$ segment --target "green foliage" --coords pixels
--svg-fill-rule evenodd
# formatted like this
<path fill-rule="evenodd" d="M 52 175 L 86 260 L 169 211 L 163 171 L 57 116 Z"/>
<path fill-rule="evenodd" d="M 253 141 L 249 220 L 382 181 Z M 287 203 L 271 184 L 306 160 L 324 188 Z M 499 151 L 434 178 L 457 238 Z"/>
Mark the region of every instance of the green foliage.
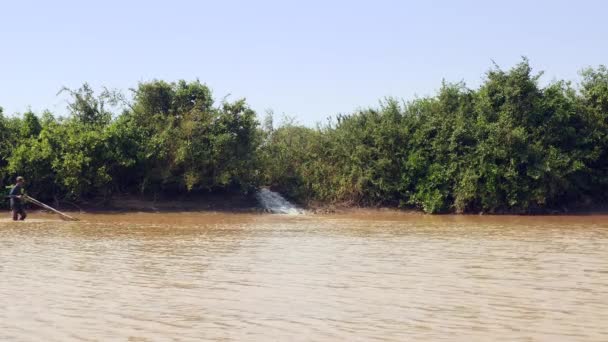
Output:
<path fill-rule="evenodd" d="M 582 71 L 582 83 L 576 87 L 562 80 L 539 86 L 540 74 L 534 72 L 526 59 L 510 70 L 491 68 L 479 89 L 470 89 L 461 83 L 443 83 L 436 95 L 405 102 L 385 98 L 377 108 L 363 109 L 348 115 L 340 115 L 314 128 L 301 126 L 288 119 L 276 127 L 271 111 L 260 126 L 254 111 L 242 100 L 215 104 L 210 88 L 198 81 L 170 83 L 156 80 L 138 84 L 129 102 L 120 93 L 106 89 L 97 96 L 87 84 L 76 90 L 61 90 L 70 96 L 68 118 L 57 118 L 47 111 L 39 117 L 30 111 L 19 117 L 5 117 L 0 107 L 0 172 L 5 186 L 17 175 L 24 175 L 29 181 L 29 192 L 41 198 L 66 197 L 77 200 L 93 197 L 108 197 L 115 193 L 138 193 L 169 194 L 233 190 L 248 192 L 262 185 L 270 186 L 301 202 L 342 203 L 365 206 L 415 207 L 430 213 L 459 212 L 525 212 L 605 201 L 608 188 L 608 69 L 603 66 Z M 119 114 L 111 111 L 121 105 L 125 106 Z"/>
<path fill-rule="evenodd" d="M 169 84 L 163 81 L 154 81 L 141 84 L 135 91 L 135 99 L 132 112 L 126 114 L 127 120 L 138 138 L 137 169 L 140 173 L 138 186 L 143 191 L 147 190 L 176 192 L 198 190 L 209 191 L 220 189 L 236 188 L 247 191 L 256 185 L 258 166 L 256 152 L 259 142 L 255 112 L 250 109 L 243 99 L 231 103 L 225 102 L 218 107 L 214 107 L 210 89 L 198 81 L 187 83 L 183 81 Z"/>
<path fill-rule="evenodd" d="M 68 107 L 70 114 L 68 118 L 56 119 L 50 112 L 44 112 L 41 119 L 29 111 L 12 122 L 0 114 L 0 134 L 3 138 L 0 144 L 0 166 L 6 182 L 18 174 L 27 176 L 29 192 L 42 198 L 65 197 L 76 200 L 93 197 L 107 197 L 116 192 L 131 192 L 176 193 L 190 191 L 209 191 L 225 189 L 238 189 L 248 192 L 257 186 L 259 165 L 256 151 L 261 139 L 255 114 L 243 100 L 222 103 L 219 107 L 214 107 L 210 90 L 198 81 L 189 83 L 182 81 L 175 83 L 154 81 L 140 84 L 135 91 L 134 102 L 120 115 L 115 116 L 107 110 L 108 104 L 115 105 L 122 97 L 118 93 L 105 90 L 100 96 L 96 96 L 87 84 L 75 91 L 64 89 L 71 97 Z"/>
<path fill-rule="evenodd" d="M 361 110 L 350 115 L 338 116 L 336 125 L 311 130 L 289 125 L 270 132 L 264 145 L 266 183 L 278 186 L 304 201 L 315 200 L 367 205 L 413 206 L 430 213 L 453 212 L 526 212 L 577 204 L 604 201 L 608 183 L 608 70 L 603 66 L 582 71 L 583 81 L 579 91 L 564 81 L 554 82 L 543 88 L 538 83 L 541 74 L 534 74 L 526 59 L 509 71 L 494 68 L 487 73 L 485 81 L 478 90 L 467 89 L 463 84 L 443 84 L 437 95 L 403 104 L 389 98 L 377 109 Z"/>
<path fill-rule="evenodd" d="M 85 82 L 79 89 L 73 90 L 66 87 L 62 88 L 59 94 L 64 93 L 68 93 L 71 97 L 71 101 L 68 105 L 68 110 L 73 118 L 83 124 L 96 125 L 105 125 L 109 123 L 112 117 L 112 113 L 106 108 L 109 106 L 114 106 L 125 100 L 119 92 L 104 89 L 99 96 L 95 96 L 93 89 Z"/>
<path fill-rule="evenodd" d="M 20 133 L 22 139 L 25 139 L 33 137 L 37 137 L 40 133 L 42 128 L 39 120 L 33 112 L 29 111 L 24 114 L 21 126 Z"/>

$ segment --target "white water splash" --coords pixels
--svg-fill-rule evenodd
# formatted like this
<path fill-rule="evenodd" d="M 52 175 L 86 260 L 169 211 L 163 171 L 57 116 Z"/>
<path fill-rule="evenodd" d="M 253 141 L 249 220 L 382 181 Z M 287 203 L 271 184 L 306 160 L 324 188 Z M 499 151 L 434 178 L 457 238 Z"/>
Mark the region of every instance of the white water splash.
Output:
<path fill-rule="evenodd" d="M 261 188 L 256 195 L 258 200 L 264 209 L 272 213 L 296 215 L 303 214 L 304 212 L 303 210 L 298 208 L 283 197 L 278 193 L 265 188 Z"/>

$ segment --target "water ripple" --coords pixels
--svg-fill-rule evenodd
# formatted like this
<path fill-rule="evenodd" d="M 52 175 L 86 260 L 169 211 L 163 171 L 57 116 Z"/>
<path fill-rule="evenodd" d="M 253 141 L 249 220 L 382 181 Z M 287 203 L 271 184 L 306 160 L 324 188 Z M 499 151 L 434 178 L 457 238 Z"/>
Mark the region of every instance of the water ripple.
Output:
<path fill-rule="evenodd" d="M 111 340 L 348 340 L 393 341 L 416 340 L 481 341 L 608 341 L 608 230 L 608 220 L 604 217 L 523 218 L 519 217 L 435 217 L 387 214 L 278 217 L 272 215 L 178 214 L 86 215 L 81 222 L 63 222 L 45 218 L 23 223 L 0 221 L 0 340 L 22 341 Z"/>

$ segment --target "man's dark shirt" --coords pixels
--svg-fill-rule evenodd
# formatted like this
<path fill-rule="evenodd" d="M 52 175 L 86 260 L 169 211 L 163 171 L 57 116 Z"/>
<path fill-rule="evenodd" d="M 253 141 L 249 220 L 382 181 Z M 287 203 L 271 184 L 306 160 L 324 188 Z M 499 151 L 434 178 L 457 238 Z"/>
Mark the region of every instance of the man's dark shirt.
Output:
<path fill-rule="evenodd" d="M 11 207 L 20 207 L 22 202 L 21 199 L 14 197 L 17 196 L 23 195 L 24 189 L 23 191 L 23 186 L 19 184 L 16 184 L 11 190 L 9 194 Z"/>

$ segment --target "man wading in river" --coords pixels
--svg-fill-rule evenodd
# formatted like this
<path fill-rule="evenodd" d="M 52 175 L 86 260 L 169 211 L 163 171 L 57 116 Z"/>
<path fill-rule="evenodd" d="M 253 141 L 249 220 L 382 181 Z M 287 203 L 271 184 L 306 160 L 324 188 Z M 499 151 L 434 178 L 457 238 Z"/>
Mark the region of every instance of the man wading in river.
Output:
<path fill-rule="evenodd" d="M 12 209 L 12 217 L 14 221 L 21 220 L 25 220 L 27 215 L 25 212 L 22 198 L 25 193 L 24 184 L 25 182 L 23 177 L 20 176 L 16 178 L 16 183 L 9 193 L 11 209 Z"/>

